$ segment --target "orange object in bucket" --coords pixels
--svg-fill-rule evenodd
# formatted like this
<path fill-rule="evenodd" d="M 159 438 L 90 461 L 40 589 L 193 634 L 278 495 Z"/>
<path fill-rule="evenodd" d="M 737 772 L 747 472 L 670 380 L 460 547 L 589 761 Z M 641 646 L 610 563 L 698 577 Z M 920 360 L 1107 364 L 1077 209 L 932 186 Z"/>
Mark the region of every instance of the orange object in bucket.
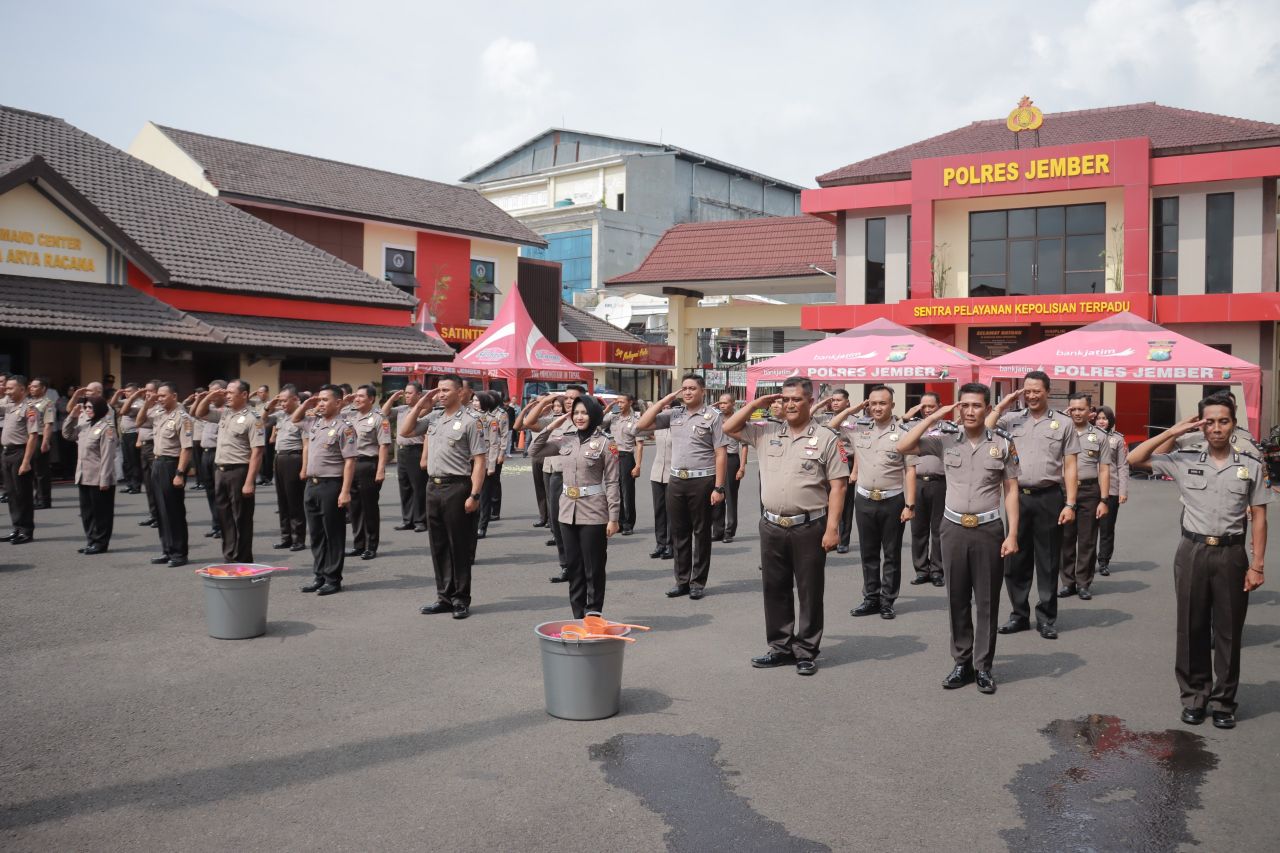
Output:
<path fill-rule="evenodd" d="M 614 639 L 626 642 L 635 643 L 634 639 L 626 636 L 600 633 L 595 633 L 591 631 L 586 627 L 574 624 L 567 624 L 561 630 L 561 636 L 565 638 L 578 639 Z"/>
<path fill-rule="evenodd" d="M 649 631 L 649 627 L 622 623 L 617 623 L 606 620 L 602 617 L 592 614 L 588 614 L 582 619 L 583 625 L 594 632 L 599 633 L 604 631 L 608 628 L 629 628 L 634 630 Z"/>

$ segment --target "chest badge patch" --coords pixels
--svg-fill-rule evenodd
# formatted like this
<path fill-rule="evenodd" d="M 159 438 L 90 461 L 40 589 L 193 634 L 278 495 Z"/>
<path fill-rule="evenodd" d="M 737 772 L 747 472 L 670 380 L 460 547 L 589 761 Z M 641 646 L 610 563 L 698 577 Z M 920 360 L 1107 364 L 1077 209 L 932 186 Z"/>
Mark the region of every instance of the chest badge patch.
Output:
<path fill-rule="evenodd" d="M 1049 425 L 1052 430 L 1057 430 L 1061 426 L 1057 420 L 1052 420 Z"/>
<path fill-rule="evenodd" d="M 895 442 L 899 440 L 900 434 L 895 431 L 890 433 L 889 437 L 890 441 Z"/>
<path fill-rule="evenodd" d="M 328 432 L 328 437 L 332 437 L 336 435 L 336 429 L 330 429 Z"/>
<path fill-rule="evenodd" d="M 452 428 L 456 431 L 462 431 L 462 425 L 460 421 L 455 420 Z"/>
<path fill-rule="evenodd" d="M 809 438 L 808 445 L 811 447 L 816 447 L 818 443 L 818 439 L 815 437 Z"/>
<path fill-rule="evenodd" d="M 1250 475 L 1248 469 L 1244 466 L 1238 466 L 1236 473 L 1237 478 L 1241 480 L 1250 480 Z"/>
<path fill-rule="evenodd" d="M 999 448 L 995 446 L 989 447 L 989 455 L 993 458 L 999 458 L 1000 454 Z"/>
<path fill-rule="evenodd" d="M 242 415 L 238 417 L 236 421 L 239 424 L 243 424 L 246 420 L 246 416 Z"/>
<path fill-rule="evenodd" d="M 1087 439 L 1089 442 L 1096 443 L 1098 439 L 1096 435 L 1092 433 L 1088 433 Z"/>

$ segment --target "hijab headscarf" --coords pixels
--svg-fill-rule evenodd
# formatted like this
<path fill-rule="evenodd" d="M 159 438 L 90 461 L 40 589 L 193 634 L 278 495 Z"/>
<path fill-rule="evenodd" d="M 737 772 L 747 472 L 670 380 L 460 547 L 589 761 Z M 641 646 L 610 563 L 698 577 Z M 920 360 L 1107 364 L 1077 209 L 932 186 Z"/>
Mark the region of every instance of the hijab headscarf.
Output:
<path fill-rule="evenodd" d="M 594 398 L 584 395 L 578 397 L 573 403 L 572 413 L 581 405 L 585 410 L 589 419 L 587 428 L 583 430 L 578 430 L 580 441 L 585 442 L 593 435 L 602 423 L 604 415 L 602 406 Z"/>

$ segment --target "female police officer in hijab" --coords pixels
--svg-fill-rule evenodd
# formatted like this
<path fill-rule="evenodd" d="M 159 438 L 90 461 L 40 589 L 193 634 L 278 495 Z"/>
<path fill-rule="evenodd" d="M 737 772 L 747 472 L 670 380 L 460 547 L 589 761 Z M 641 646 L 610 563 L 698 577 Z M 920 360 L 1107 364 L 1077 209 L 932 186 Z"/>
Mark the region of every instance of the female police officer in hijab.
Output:
<path fill-rule="evenodd" d="M 564 541 L 571 607 L 574 617 L 579 619 L 589 612 L 603 612 L 607 539 L 619 531 L 620 497 L 618 462 L 609 437 L 600 429 L 604 410 L 595 399 L 581 395 L 573 403 L 570 413 L 559 417 L 535 437 L 530 452 L 537 455 L 545 446 L 560 457 L 563 468 L 563 483 L 558 516 Z M 569 418 L 574 428 L 558 432 Z"/>
<path fill-rule="evenodd" d="M 110 409 L 101 396 L 93 396 L 79 405 L 82 390 L 76 390 L 68 402 L 68 413 L 62 428 L 63 437 L 77 444 L 77 459 L 74 480 L 78 487 L 81 520 L 86 537 L 86 545 L 78 551 L 89 556 L 108 551 L 113 528 L 116 475 L 116 459 L 119 440 L 113 417 L 107 417 Z"/>

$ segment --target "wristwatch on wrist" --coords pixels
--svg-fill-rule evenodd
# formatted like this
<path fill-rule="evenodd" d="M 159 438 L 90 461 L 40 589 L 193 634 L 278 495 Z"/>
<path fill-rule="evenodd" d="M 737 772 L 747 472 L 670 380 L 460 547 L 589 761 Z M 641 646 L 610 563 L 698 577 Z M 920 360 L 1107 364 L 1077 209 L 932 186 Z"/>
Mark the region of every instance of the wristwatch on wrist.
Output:
<path fill-rule="evenodd" d="M 724 486 L 720 485 L 715 485 L 712 491 L 719 493 L 723 495 L 726 491 Z"/>
<path fill-rule="evenodd" d="M 914 511 L 915 507 L 915 504 L 905 504 L 905 509 L 912 511 Z"/>
<path fill-rule="evenodd" d="M 479 501 L 481 497 L 481 495 L 477 493 L 474 493 L 470 495 L 470 499 L 474 500 Z"/>
<path fill-rule="evenodd" d="M 1072 510 L 1073 512 L 1076 511 L 1078 505 L 1075 503 L 1064 503 L 1065 508 Z"/>

